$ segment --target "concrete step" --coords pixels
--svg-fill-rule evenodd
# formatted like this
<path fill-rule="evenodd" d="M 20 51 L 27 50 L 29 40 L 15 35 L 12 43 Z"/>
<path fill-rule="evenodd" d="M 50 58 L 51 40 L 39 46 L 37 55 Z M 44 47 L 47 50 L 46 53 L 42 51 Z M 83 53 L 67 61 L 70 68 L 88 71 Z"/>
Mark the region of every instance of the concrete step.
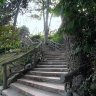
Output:
<path fill-rule="evenodd" d="M 52 77 L 44 76 L 32 75 L 25 75 L 24 78 L 25 79 L 38 81 L 42 82 L 46 82 L 57 83 L 62 83 L 60 81 L 60 77 Z"/>
<path fill-rule="evenodd" d="M 44 54 L 65 54 L 65 52 L 63 51 L 45 51 Z"/>
<path fill-rule="evenodd" d="M 33 75 L 46 76 L 50 76 L 51 77 L 52 76 L 59 77 L 63 74 L 65 74 L 66 76 L 67 72 L 51 72 L 39 71 L 32 71 L 28 72 L 29 75 Z"/>
<path fill-rule="evenodd" d="M 45 60 L 63 60 L 67 62 L 69 60 L 62 58 L 64 57 L 59 58 L 61 57 L 46 57 Z"/>
<path fill-rule="evenodd" d="M 54 60 L 45 58 L 43 62 L 61 62 L 68 63 L 64 60 L 58 60 L 52 59 Z"/>
<path fill-rule="evenodd" d="M 40 71 L 53 72 L 68 72 L 68 68 L 35 68 L 34 71 Z"/>
<path fill-rule="evenodd" d="M 46 62 L 41 62 L 37 65 L 63 65 L 67 67 L 68 63 L 66 62 L 61 63 L 57 62 L 57 63 L 52 62 L 48 62 L 44 61 Z"/>
<path fill-rule="evenodd" d="M 64 66 L 68 65 L 64 62 L 42 62 L 38 65 L 43 65 L 41 64 L 45 65 L 43 64 L 48 65 L 54 65 L 52 66 L 56 65 L 61 66 L 61 65 Z"/>
<path fill-rule="evenodd" d="M 67 57 L 65 56 L 57 56 L 53 55 L 55 56 L 49 55 L 51 56 L 46 55 L 48 56 L 44 56 L 44 58 L 61 58 L 65 59 Z"/>
<path fill-rule="evenodd" d="M 7 89 L 2 91 L 2 96 L 28 96 L 26 95 L 25 95 L 21 93 L 20 94 L 20 90 L 17 90 L 13 88 L 9 88 Z M 32 94 L 31 96 L 33 96 Z"/>
<path fill-rule="evenodd" d="M 48 56 L 52 55 L 50 56 L 57 56 L 66 55 L 66 53 L 62 52 L 48 52 L 44 53 L 44 57 L 45 56 L 47 55 Z"/>
<path fill-rule="evenodd" d="M 18 79 L 18 81 L 17 82 L 21 84 L 27 85 L 35 88 L 40 89 L 45 91 L 57 93 L 57 94 L 60 93 L 64 92 L 65 88 L 64 90 L 64 85 L 62 84 L 56 84 L 45 82 L 39 82 L 31 80 L 22 79 Z"/>
<path fill-rule="evenodd" d="M 52 55 L 51 54 L 49 55 L 44 55 L 45 58 L 50 57 L 56 57 L 54 58 L 58 57 L 59 58 L 66 57 L 66 55 L 54 55 L 56 54 Z"/>
<path fill-rule="evenodd" d="M 37 89 L 33 87 L 28 86 L 18 83 L 13 83 L 11 86 L 12 88 L 18 90 L 25 95 L 22 96 L 62 96 L 64 95 L 59 95 L 62 93 L 58 94 L 54 93 L 45 91 L 38 89 Z M 19 96 L 21 96 L 20 94 Z M 14 95 L 13 94 L 13 96 L 14 96 Z"/>
<path fill-rule="evenodd" d="M 45 65 L 43 64 L 48 65 L 50 64 L 51 65 L 68 65 L 68 62 L 62 61 L 58 61 L 60 62 L 53 60 L 55 61 L 49 60 L 45 61 L 43 61 L 38 64 L 41 65 Z"/>
<path fill-rule="evenodd" d="M 67 68 L 67 66 L 65 65 L 37 65 L 38 68 Z M 60 63 L 61 63 L 61 62 L 60 61 Z"/>
<path fill-rule="evenodd" d="M 35 70 L 33 70 L 29 72 L 20 79 L 17 80 L 17 82 L 11 84 L 9 89 L 8 87 L 8 89 L 3 91 L 3 96 L 66 96 L 64 86 L 64 84 L 61 84 L 62 80 L 60 79 L 61 75 L 66 75 L 68 73 L 68 69 L 67 67 L 68 63 L 68 59 L 66 55 L 66 53 L 58 51 L 50 51 L 48 47 L 46 48 L 44 48 L 46 52 L 44 53 L 44 57 L 45 57 L 44 61 L 40 62 L 40 64 L 36 66 L 38 67 L 33 69 Z"/>

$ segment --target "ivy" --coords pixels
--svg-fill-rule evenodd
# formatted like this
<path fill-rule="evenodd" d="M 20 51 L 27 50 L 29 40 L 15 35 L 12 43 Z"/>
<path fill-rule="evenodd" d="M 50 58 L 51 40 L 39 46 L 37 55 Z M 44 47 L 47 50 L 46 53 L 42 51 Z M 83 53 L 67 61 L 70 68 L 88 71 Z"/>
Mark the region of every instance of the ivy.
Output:
<path fill-rule="evenodd" d="M 13 26 L 9 25 L 5 25 L 7 26 L 0 26 L 0 49 L 5 48 L 15 48 L 19 47 L 19 35 L 18 30 L 17 28 L 15 33 L 13 30 Z"/>
<path fill-rule="evenodd" d="M 4 3 L 6 0 L 0 0 L 0 4 Z"/>
<path fill-rule="evenodd" d="M 96 72 L 96 0 L 60 0 L 60 2 L 59 2 L 57 7 L 56 5 L 55 11 L 57 11 L 53 13 L 57 13 L 63 18 L 62 21 L 62 25 L 60 29 L 65 29 L 62 31 L 66 34 L 71 35 L 75 37 L 75 46 L 73 46 L 73 50 L 75 51 L 75 55 L 78 56 L 79 54 L 81 60 L 80 63 L 83 64 L 83 63 L 87 65 L 89 65 L 87 64 L 93 65 L 93 62 L 95 62 L 94 65 L 95 67 L 94 68 Z M 84 86 L 85 88 L 86 86 L 85 90 L 88 89 L 87 92 L 88 91 L 90 90 L 90 85 L 87 89 L 86 83 Z M 57 9 L 57 8 L 61 8 L 58 10 L 61 10 L 61 14 Z M 96 86 L 92 85 L 91 88 L 91 89 L 95 87 L 96 87 Z M 88 96 L 90 95 L 85 95 Z M 94 96 L 96 95 L 91 95 Z M 95 90 L 96 92 L 96 89 Z"/>

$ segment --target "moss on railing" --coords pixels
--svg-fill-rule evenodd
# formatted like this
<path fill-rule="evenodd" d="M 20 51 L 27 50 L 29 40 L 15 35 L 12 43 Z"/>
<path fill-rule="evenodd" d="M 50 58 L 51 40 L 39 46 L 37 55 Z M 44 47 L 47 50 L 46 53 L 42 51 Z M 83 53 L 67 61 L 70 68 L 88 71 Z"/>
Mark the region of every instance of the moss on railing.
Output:
<path fill-rule="evenodd" d="M 24 74 L 25 72 L 26 71 L 32 69 L 34 69 L 32 68 L 36 65 L 34 64 L 37 64 L 38 60 L 41 60 L 42 58 L 42 42 L 40 43 L 34 48 L 30 50 L 22 55 L 20 55 L 17 57 L 16 57 L 12 60 L 8 60 L 8 61 L 1 64 L 3 69 L 3 88 L 6 89 L 10 84 L 11 83 L 17 80 L 18 79 L 17 75 L 18 77 L 19 75 L 19 79 L 21 75 L 19 74 Z"/>
<path fill-rule="evenodd" d="M 12 53 L 8 53 L 0 55 L 0 85 L 2 85 L 3 81 L 3 75 L 2 68 L 2 64 L 3 64 L 9 61 L 13 60 L 18 57 L 22 56 L 24 53 L 25 52 L 21 52 L 18 54 Z"/>

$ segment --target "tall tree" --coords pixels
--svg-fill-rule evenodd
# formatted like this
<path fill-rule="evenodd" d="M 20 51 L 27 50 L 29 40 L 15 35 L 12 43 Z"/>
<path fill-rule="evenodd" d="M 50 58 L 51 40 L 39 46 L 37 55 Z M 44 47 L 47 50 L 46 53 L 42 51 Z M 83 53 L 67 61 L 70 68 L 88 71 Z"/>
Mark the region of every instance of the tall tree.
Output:
<path fill-rule="evenodd" d="M 26 8 L 28 4 L 29 0 L 1 0 L 4 1 L 1 5 L 0 3 L 0 14 L 3 14 L 1 15 L 0 16 L 0 25 L 5 25 L 9 23 L 10 20 L 11 22 L 12 18 L 14 18 L 13 21 L 14 22 L 13 25 L 15 26 L 16 25 L 18 13 L 20 12 L 20 10 L 19 12 L 20 8 Z"/>
<path fill-rule="evenodd" d="M 45 4 L 46 4 L 45 14 L 45 18 L 43 17 L 45 20 L 44 26 L 45 28 L 44 27 L 45 37 L 45 43 L 47 43 L 49 30 L 48 22 L 49 18 L 49 0 L 46 0 Z"/>
<path fill-rule="evenodd" d="M 18 15 L 20 7 L 20 5 L 22 1 L 23 0 L 19 0 L 18 2 L 17 0 L 16 8 L 17 6 L 16 12 L 14 17 L 14 21 L 13 25 L 15 28 L 16 24 Z"/>
<path fill-rule="evenodd" d="M 44 29 L 45 39 L 45 43 L 47 43 L 49 33 L 49 29 L 51 28 L 49 28 L 51 23 L 52 17 L 54 15 L 52 15 L 49 17 L 50 14 L 52 14 L 54 13 L 51 13 L 51 9 L 54 8 L 58 1 L 59 0 L 33 0 L 33 3 L 36 3 L 39 7 L 36 9 L 35 10 L 43 14 L 40 16 L 43 16 Z"/>

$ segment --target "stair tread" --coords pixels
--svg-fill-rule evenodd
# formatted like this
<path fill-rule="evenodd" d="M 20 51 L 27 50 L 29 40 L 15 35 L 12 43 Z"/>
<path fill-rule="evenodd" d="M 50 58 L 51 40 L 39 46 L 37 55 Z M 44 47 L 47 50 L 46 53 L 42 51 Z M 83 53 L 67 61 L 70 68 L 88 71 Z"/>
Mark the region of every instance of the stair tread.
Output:
<path fill-rule="evenodd" d="M 63 53 L 51 53 L 47 54 L 44 54 L 44 56 L 62 56 L 66 54 Z"/>
<path fill-rule="evenodd" d="M 60 59 L 62 60 L 58 59 L 54 60 L 56 59 L 51 60 L 46 58 L 46 59 L 43 60 L 43 62 L 62 62 L 66 63 L 66 61 L 62 59 Z"/>
<path fill-rule="evenodd" d="M 30 75 L 28 74 L 32 75 L 41 76 L 47 76 L 54 77 L 52 76 L 56 77 L 60 77 L 61 75 L 65 75 L 69 72 L 53 72 L 55 71 L 52 72 L 48 71 L 50 72 L 42 71 L 31 71 L 26 74 Z"/>
<path fill-rule="evenodd" d="M 55 58 L 53 59 L 57 58 L 56 59 L 58 58 L 64 60 L 66 60 L 66 57 L 58 56 L 53 56 L 49 55 L 51 56 L 47 56 L 43 57 L 46 59 L 53 58 L 51 59 Z"/>
<path fill-rule="evenodd" d="M 52 52 L 44 52 L 45 55 L 56 54 L 65 54 L 65 52 L 58 51 L 60 52 L 54 51 L 56 52 L 50 51 Z"/>
<path fill-rule="evenodd" d="M 63 96 L 58 94 L 57 94 L 45 91 L 39 89 L 33 88 L 29 86 L 24 85 L 19 83 L 13 83 L 12 86 L 14 86 L 20 90 L 24 91 L 25 93 L 26 91 L 26 94 L 28 93 L 33 95 L 31 96 Z M 30 95 L 26 95 L 25 96 L 29 96 Z M 14 96 L 14 95 L 13 94 L 13 96 Z"/>
<path fill-rule="evenodd" d="M 60 67 L 64 66 L 65 67 L 67 65 L 61 65 L 57 64 L 59 65 L 37 65 L 38 67 L 41 66 L 55 66 L 53 67 L 58 66 L 62 66 Z"/>
<path fill-rule="evenodd" d="M 34 68 L 37 69 L 69 69 L 67 68 Z"/>
<path fill-rule="evenodd" d="M 63 65 L 37 65 L 37 68 L 63 68 L 68 69 L 67 66 Z"/>
<path fill-rule="evenodd" d="M 57 63 L 59 62 L 56 63 L 52 62 L 54 63 L 47 62 L 46 61 L 38 63 L 41 65 L 65 65 L 66 68 L 67 64 L 68 63 L 62 62 L 64 63 Z"/>
<path fill-rule="evenodd" d="M 51 77 L 45 76 L 33 75 L 24 75 L 26 76 L 33 77 L 40 78 L 44 79 L 42 78 L 49 79 L 54 79 L 57 80 L 55 79 L 60 80 L 60 78 L 58 77 Z"/>
<path fill-rule="evenodd" d="M 66 75 L 68 72 L 68 58 L 66 57 L 66 53 L 58 51 L 50 51 L 47 49 L 45 53 L 43 50 L 44 56 L 44 57 L 43 61 L 39 62 L 39 63 L 34 69 L 30 71 L 21 78 L 16 81 L 16 82 L 11 84 L 9 89 L 3 90 L 4 95 L 2 96 L 67 96 L 65 92 L 64 84 L 62 83 L 63 79 L 61 82 L 61 75 Z"/>
<path fill-rule="evenodd" d="M 35 68 L 34 70 L 38 70 L 39 69 L 43 71 L 44 69 L 45 71 L 52 70 L 67 70 L 69 68 L 64 68 L 60 67 L 62 68 L 56 68 L 58 67 L 54 68 L 50 67 L 46 68 L 42 67 L 37 67 L 39 68 Z"/>
<path fill-rule="evenodd" d="M 50 65 L 50 66 L 54 65 L 58 65 L 59 67 L 59 65 L 66 66 L 68 65 L 64 62 L 51 62 L 53 61 L 49 62 L 51 61 L 47 62 L 45 61 L 43 62 L 38 63 L 41 65 Z"/>
<path fill-rule="evenodd" d="M 66 74 L 68 72 L 52 72 L 40 71 L 29 71 L 31 72 L 40 73 L 44 73 L 55 74 Z"/>
<path fill-rule="evenodd" d="M 8 89 L 2 91 L 2 95 L 7 96 L 25 96 L 22 94 L 18 91 L 12 88 L 8 88 Z"/>
<path fill-rule="evenodd" d="M 52 71 L 59 72 L 57 71 L 62 72 L 68 72 L 68 68 L 59 68 L 55 67 L 55 68 L 50 67 L 46 68 L 48 67 L 44 68 L 46 67 L 42 67 L 40 68 L 35 68 L 34 71 L 49 71 L 54 72 Z"/>
<path fill-rule="evenodd" d="M 23 80 L 24 82 L 34 84 L 42 86 L 48 87 L 60 90 L 64 91 L 64 85 L 62 84 L 57 84 L 46 82 L 40 82 L 32 80 L 20 79 L 18 80 L 22 82 Z"/>
<path fill-rule="evenodd" d="M 54 64 L 59 64 L 57 65 L 62 64 L 66 65 L 66 63 L 65 62 L 61 62 L 53 61 L 55 62 L 51 61 L 46 61 L 42 62 L 39 64 L 43 63 Z"/>

